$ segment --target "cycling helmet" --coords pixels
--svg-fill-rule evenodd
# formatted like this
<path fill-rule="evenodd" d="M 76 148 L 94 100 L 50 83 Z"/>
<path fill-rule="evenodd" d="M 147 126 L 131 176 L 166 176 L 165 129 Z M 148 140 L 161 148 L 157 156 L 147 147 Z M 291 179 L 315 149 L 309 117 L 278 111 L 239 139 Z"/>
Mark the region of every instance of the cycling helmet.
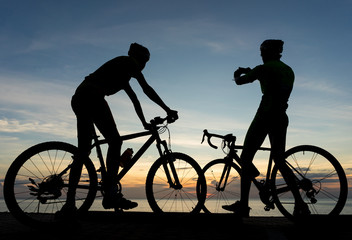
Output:
<path fill-rule="evenodd" d="M 281 54 L 283 51 L 283 46 L 284 42 L 282 40 L 278 40 L 268 39 L 270 40 L 266 40 L 261 44 L 260 48 L 261 52 L 269 53 L 274 54 Z"/>
<path fill-rule="evenodd" d="M 150 58 L 150 54 L 149 50 L 145 47 L 137 43 L 132 43 L 130 46 L 128 53 L 128 55 L 137 59 L 143 62 L 148 62 Z"/>

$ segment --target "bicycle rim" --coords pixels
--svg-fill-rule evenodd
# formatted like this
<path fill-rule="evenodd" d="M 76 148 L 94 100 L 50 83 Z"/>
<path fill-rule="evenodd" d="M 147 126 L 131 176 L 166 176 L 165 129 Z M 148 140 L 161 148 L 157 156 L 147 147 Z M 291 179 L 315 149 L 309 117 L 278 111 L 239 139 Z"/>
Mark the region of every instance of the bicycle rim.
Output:
<path fill-rule="evenodd" d="M 292 148 L 286 152 L 286 160 L 289 164 L 295 175 L 302 199 L 306 202 L 312 215 L 338 215 L 342 210 L 346 202 L 348 189 L 346 176 L 343 169 L 335 157 L 323 149 L 313 146 L 307 145 L 303 145 Z M 288 217 L 292 217 L 295 205 L 293 196 L 287 185 L 283 179 L 281 174 L 275 166 L 272 172 L 273 184 L 273 192 L 276 205 L 282 214 Z"/>
<path fill-rule="evenodd" d="M 240 170 L 238 166 L 232 163 L 230 168 L 230 172 L 227 179 L 223 179 L 223 181 L 220 186 L 220 180 L 223 172 L 226 165 L 224 159 L 219 159 L 209 162 L 203 169 L 203 170 L 207 185 L 207 194 L 205 203 L 203 209 L 204 212 L 209 213 L 233 213 L 222 209 L 222 205 L 230 205 L 239 200 L 240 196 Z M 226 185 L 224 184 L 226 180 Z"/>
<path fill-rule="evenodd" d="M 18 156 L 9 169 L 6 176 L 4 184 L 4 195 L 7 206 L 12 214 L 21 222 L 32 227 L 54 226 L 56 222 L 54 214 L 61 209 L 66 201 L 66 196 L 68 188 L 68 182 L 70 166 L 72 162 L 72 157 L 75 153 L 77 148 L 70 144 L 59 142 L 46 142 L 34 146 L 28 149 Z M 93 202 L 97 189 L 97 176 L 93 165 L 89 160 L 83 167 L 80 181 L 76 191 L 76 205 L 80 213 L 87 211 Z"/>
<path fill-rule="evenodd" d="M 166 176 L 166 171 L 172 172 L 168 163 L 171 159 L 165 156 L 158 159 L 152 166 L 148 174 L 146 184 L 146 193 L 149 204 L 153 211 L 158 213 L 165 212 L 194 213 L 199 213 L 204 203 L 206 191 L 206 186 L 204 176 L 200 167 L 195 160 L 185 154 L 179 153 L 171 153 L 172 160 L 176 170 L 177 176 L 182 186 L 182 187 L 178 189 L 170 186 L 168 179 Z M 174 182 L 174 177 L 172 177 L 172 181 Z M 164 170 L 167 166 L 168 170 Z"/>

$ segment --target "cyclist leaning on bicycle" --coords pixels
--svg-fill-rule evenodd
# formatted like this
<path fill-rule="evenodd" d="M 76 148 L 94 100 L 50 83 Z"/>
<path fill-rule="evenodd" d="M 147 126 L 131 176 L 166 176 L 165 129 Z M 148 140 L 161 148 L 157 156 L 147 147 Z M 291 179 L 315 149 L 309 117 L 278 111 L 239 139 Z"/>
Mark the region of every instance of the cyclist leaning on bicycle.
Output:
<path fill-rule="evenodd" d="M 129 82 L 131 78 L 135 78 L 147 96 L 167 112 L 168 116 L 175 120 L 178 118 L 177 111 L 171 110 L 162 100 L 154 90 L 147 82 L 141 72 L 150 58 L 150 54 L 148 49 L 136 43 L 132 43 L 128 52 L 128 56 L 119 56 L 105 63 L 93 73 L 86 77 L 84 81 L 79 85 L 72 99 L 72 108 L 77 118 L 78 150 L 78 155 L 74 157 L 69 179 L 69 187 L 67 195 L 66 203 L 57 215 L 69 215 L 75 212 L 75 199 L 76 189 L 81 173 L 84 159 L 89 157 L 92 138 L 92 129 L 96 126 L 108 142 L 109 146 L 108 150 L 106 163 L 107 169 L 107 181 L 103 183 L 104 196 L 103 203 L 103 207 L 107 209 L 110 208 L 131 209 L 139 205 L 124 198 L 117 190 L 117 182 L 116 178 L 118 171 L 122 141 L 116 126 L 114 119 L 107 102 L 104 97 L 117 93 L 121 90 L 125 91 L 133 103 L 135 110 L 145 129 L 149 129 L 149 125 L 146 121 L 139 101 Z"/>
<path fill-rule="evenodd" d="M 286 134 L 288 123 L 288 118 L 286 114 L 287 103 L 293 87 L 294 79 L 294 73 L 291 68 L 280 60 L 284 42 L 281 40 L 266 40 L 260 45 L 261 56 L 264 64 L 257 66 L 253 69 L 247 68 L 239 68 L 235 71 L 234 76 L 236 84 L 239 85 L 250 83 L 258 79 L 260 83 L 263 95 L 260 105 L 254 118 L 247 132 L 244 143 L 241 159 L 243 161 L 241 183 L 241 200 L 231 205 L 222 206 L 225 210 L 234 211 L 235 214 L 241 217 L 249 216 L 249 194 L 251 183 L 251 178 L 259 175 L 259 172 L 253 167 L 252 162 L 255 154 L 263 142 L 266 136 L 269 135 L 273 158 L 280 171 L 291 190 L 295 200 L 295 206 L 294 215 L 306 215 L 310 214 L 307 204 L 303 201 L 300 195 L 299 190 L 295 183 L 294 175 L 282 158 L 285 151 Z"/>

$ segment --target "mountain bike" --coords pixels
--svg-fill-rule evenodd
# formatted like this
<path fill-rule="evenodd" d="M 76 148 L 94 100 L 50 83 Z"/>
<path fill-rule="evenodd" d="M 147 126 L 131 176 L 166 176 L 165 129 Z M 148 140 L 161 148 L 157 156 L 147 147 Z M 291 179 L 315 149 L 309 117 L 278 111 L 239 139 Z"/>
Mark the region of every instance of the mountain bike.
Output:
<path fill-rule="evenodd" d="M 4 183 L 4 195 L 7 206 L 13 216 L 23 223 L 33 227 L 53 226 L 57 221 L 54 216 L 57 211 L 61 209 L 66 199 L 69 175 L 72 162 L 78 150 L 75 146 L 62 142 L 44 142 L 29 148 L 17 157 L 10 167 L 6 175 Z M 119 182 L 141 157 L 154 141 L 160 157 L 153 163 L 147 175 L 145 186 L 147 199 L 151 208 L 155 212 L 173 212 L 198 213 L 202 208 L 205 200 L 206 188 L 206 182 L 201 168 L 195 160 L 183 153 L 172 152 L 171 147 L 165 140 L 161 140 L 160 134 L 168 131 L 170 140 L 170 132 L 167 126 L 169 122 L 167 118 L 157 117 L 150 121 L 151 129 L 147 131 L 121 136 L 123 141 L 134 139 L 146 136 L 150 136 L 130 160 L 118 174 L 117 178 Z M 94 130 L 92 149 L 95 148 L 100 166 L 97 170 L 91 159 L 85 161 L 76 193 L 77 214 L 81 214 L 88 211 L 96 197 L 97 191 L 101 191 L 104 195 L 102 185 L 107 174 L 102 151 L 102 146 L 107 144 L 107 140 L 99 140 Z M 119 184 L 119 191 L 121 191 L 121 184 Z"/>
<path fill-rule="evenodd" d="M 342 211 L 347 199 L 348 186 L 346 176 L 343 169 L 337 159 L 324 149 L 315 146 L 307 145 L 300 145 L 292 148 L 286 151 L 284 156 L 286 163 L 294 173 L 296 182 L 303 200 L 307 203 L 312 214 L 337 215 Z M 236 137 L 231 134 L 223 135 L 213 134 L 204 129 L 202 141 L 207 137 L 208 144 L 215 149 L 219 148 L 210 141 L 213 136 L 222 140 L 222 149 L 226 155 L 224 158 L 214 160 L 205 165 L 203 169 L 207 184 L 207 195 L 203 211 L 209 213 L 228 212 L 222 210 L 222 206 L 234 203 L 240 196 L 240 183 L 242 162 L 237 153 L 238 149 L 243 149 L 243 146 L 235 145 Z M 258 189 L 260 199 L 264 203 L 266 211 L 272 210 L 276 206 L 283 215 L 289 218 L 293 218 L 294 204 L 294 199 L 289 187 L 284 180 L 278 168 L 274 164 L 273 159 L 270 155 L 265 179 L 262 180 L 252 179 L 254 186 Z M 270 148 L 261 147 L 259 150 L 264 151 L 270 151 Z"/>

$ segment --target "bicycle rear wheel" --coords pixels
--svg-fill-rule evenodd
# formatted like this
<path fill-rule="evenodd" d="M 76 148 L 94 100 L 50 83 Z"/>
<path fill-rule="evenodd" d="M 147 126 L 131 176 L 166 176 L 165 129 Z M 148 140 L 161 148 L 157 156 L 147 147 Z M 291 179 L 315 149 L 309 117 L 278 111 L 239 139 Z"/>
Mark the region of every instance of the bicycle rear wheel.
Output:
<path fill-rule="evenodd" d="M 342 167 L 335 157 L 325 150 L 315 146 L 305 145 L 292 148 L 285 153 L 285 159 L 295 175 L 296 179 L 302 198 L 308 205 L 312 215 L 338 215 L 342 210 L 346 202 L 348 189 L 346 176 Z M 277 167 L 275 166 L 272 172 L 273 196 L 275 200 L 275 204 L 283 215 L 290 218 L 293 217 L 294 206 L 294 198 Z"/>
<path fill-rule="evenodd" d="M 201 168 L 196 161 L 187 155 L 180 153 L 171 153 L 160 158 L 152 165 L 147 176 L 146 185 L 146 194 L 148 202 L 153 211 L 158 213 L 165 212 L 197 213 L 199 213 L 204 204 L 206 191 L 206 185 L 203 173 Z M 170 162 L 174 165 L 177 177 L 181 185 L 182 186 L 174 186 L 176 176 L 171 171 Z M 166 172 L 170 172 L 171 183 L 169 183 Z"/>
<path fill-rule="evenodd" d="M 205 203 L 203 209 L 204 212 L 209 213 L 233 213 L 222 209 L 222 205 L 230 205 L 239 200 L 240 196 L 240 174 L 241 170 L 235 163 L 231 162 L 229 167 L 231 167 L 226 171 L 225 167 L 228 166 L 225 159 L 219 159 L 209 162 L 203 169 L 207 185 L 207 194 Z M 226 172 L 221 184 L 220 183 L 220 179 L 225 169 L 225 173 Z"/>
<path fill-rule="evenodd" d="M 61 142 L 46 142 L 33 146 L 25 151 L 17 157 L 10 167 L 6 175 L 4 183 L 4 196 L 7 207 L 16 219 L 23 223 L 32 227 L 49 228 L 54 227 L 56 223 L 54 213 L 61 209 L 66 200 L 70 167 L 73 157 L 77 151 L 76 146 Z M 97 191 L 97 175 L 92 161 L 87 161 L 84 165 L 78 187 L 76 193 L 76 203 L 79 213 L 87 211 L 93 202 Z"/>

